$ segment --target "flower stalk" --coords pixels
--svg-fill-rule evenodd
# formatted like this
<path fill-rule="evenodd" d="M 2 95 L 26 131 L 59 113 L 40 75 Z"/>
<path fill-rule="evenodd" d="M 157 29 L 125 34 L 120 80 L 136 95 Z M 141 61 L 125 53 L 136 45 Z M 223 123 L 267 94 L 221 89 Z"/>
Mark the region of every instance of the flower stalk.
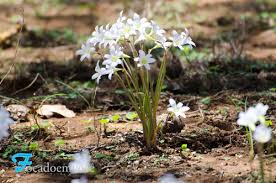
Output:
<path fill-rule="evenodd" d="M 258 142 L 258 147 L 259 159 L 260 175 L 261 180 L 260 181 L 261 183 L 265 183 L 265 177 L 264 166 L 263 151 L 263 144 L 259 143 Z"/>

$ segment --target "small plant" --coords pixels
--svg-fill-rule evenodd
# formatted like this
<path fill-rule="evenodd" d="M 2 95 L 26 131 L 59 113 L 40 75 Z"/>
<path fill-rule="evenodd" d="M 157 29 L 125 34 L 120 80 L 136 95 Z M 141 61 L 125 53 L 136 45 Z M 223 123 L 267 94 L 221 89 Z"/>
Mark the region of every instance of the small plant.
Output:
<path fill-rule="evenodd" d="M 255 107 L 250 107 L 246 112 L 242 112 L 239 114 L 239 118 L 237 122 L 240 126 L 245 126 L 248 135 L 248 139 L 250 144 L 250 159 L 252 160 L 254 157 L 254 145 L 253 138 L 257 143 L 258 151 L 260 163 L 260 168 L 261 182 L 264 183 L 265 181 L 264 165 L 263 160 L 263 144 L 268 142 L 271 140 L 272 136 L 272 129 L 268 127 L 271 123 L 271 121 L 265 119 L 265 116 L 268 109 L 268 105 L 263 105 L 262 103 L 258 103 Z"/>
<path fill-rule="evenodd" d="M 135 110 L 141 121 L 143 126 L 143 133 L 147 148 L 151 149 L 156 147 L 156 143 L 158 128 L 156 117 L 157 109 L 159 104 L 160 94 L 163 87 L 163 82 L 165 77 L 167 61 L 167 56 L 172 46 L 182 50 L 184 49 L 187 44 L 191 49 L 195 44 L 190 37 L 187 28 L 185 32 L 179 33 L 176 31 L 172 31 L 172 36 L 167 39 L 165 35 L 166 32 L 153 21 L 149 21 L 145 18 L 141 18 L 138 14 L 134 14 L 133 18 L 126 18 L 121 11 L 119 18 L 113 25 L 101 26 L 97 26 L 91 37 L 87 41 L 76 53 L 81 56 L 80 60 L 90 59 L 95 54 L 100 56 L 103 62 L 98 61 L 95 69 L 96 73 L 91 77 L 98 84 L 103 76 L 107 75 L 110 81 L 114 75 L 124 89 L 130 101 L 132 106 Z M 152 65 L 156 64 L 158 59 L 160 62 L 160 69 L 157 80 L 152 79 L 150 72 Z"/>
<path fill-rule="evenodd" d="M 39 149 L 39 145 L 38 142 L 31 142 L 29 145 L 29 150 L 32 151 L 37 151 Z"/>
<path fill-rule="evenodd" d="M 128 112 L 126 115 L 126 119 L 132 121 L 136 119 L 137 119 L 138 115 L 136 112 Z"/>
<path fill-rule="evenodd" d="M 103 118 L 98 121 L 102 124 L 103 124 L 104 129 L 104 133 L 106 136 L 107 132 L 107 125 L 106 124 L 110 122 L 110 119 L 108 118 Z"/>
<path fill-rule="evenodd" d="M 63 139 L 59 138 L 55 140 L 54 143 L 56 147 L 61 148 L 63 145 L 64 147 L 65 141 Z"/>
<path fill-rule="evenodd" d="M 112 161 L 114 159 L 113 156 L 104 154 L 102 153 L 96 153 L 95 156 L 96 159 L 104 159 L 108 161 Z"/>
<path fill-rule="evenodd" d="M 201 102 L 202 104 L 206 105 L 210 105 L 212 101 L 211 98 L 212 97 L 206 97 L 202 99 Z"/>
<path fill-rule="evenodd" d="M 121 116 L 118 114 L 114 114 L 116 115 L 111 116 L 111 118 L 110 118 L 112 122 L 116 122 L 120 120 Z"/>
<path fill-rule="evenodd" d="M 188 148 L 187 144 L 182 144 L 181 146 L 181 150 L 184 151 L 186 151 Z"/>

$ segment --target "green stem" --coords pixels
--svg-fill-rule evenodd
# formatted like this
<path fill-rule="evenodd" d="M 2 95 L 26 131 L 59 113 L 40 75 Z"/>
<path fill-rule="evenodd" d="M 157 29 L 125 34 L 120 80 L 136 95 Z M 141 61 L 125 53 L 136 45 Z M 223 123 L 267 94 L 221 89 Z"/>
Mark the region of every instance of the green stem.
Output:
<path fill-rule="evenodd" d="M 263 152 L 263 144 L 258 143 L 260 144 L 258 144 L 259 150 L 259 161 L 260 165 L 259 163 L 260 169 L 261 183 L 265 183 L 265 176 L 264 167 Z"/>
<path fill-rule="evenodd" d="M 246 128 L 247 136 L 248 134 L 248 140 L 250 145 L 250 149 L 249 156 L 251 162 L 254 158 L 254 153 L 255 155 L 254 149 L 254 145 L 253 141 L 252 130 L 250 128 Z"/>

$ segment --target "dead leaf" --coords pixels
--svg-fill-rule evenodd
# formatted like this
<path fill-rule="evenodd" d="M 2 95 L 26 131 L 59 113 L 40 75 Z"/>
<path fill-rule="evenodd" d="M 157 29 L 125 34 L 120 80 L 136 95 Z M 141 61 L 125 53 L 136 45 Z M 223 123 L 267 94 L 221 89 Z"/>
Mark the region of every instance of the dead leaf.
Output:
<path fill-rule="evenodd" d="M 19 31 L 18 27 L 17 26 L 13 26 L 15 27 L 12 27 L 4 32 L 1 32 L 0 35 L 0 45 L 1 45 L 9 41 L 11 41 L 12 37 L 16 36 L 16 35 Z"/>
<path fill-rule="evenodd" d="M 39 115 L 48 117 L 48 118 L 54 115 L 55 113 L 68 118 L 75 117 L 76 114 L 71 110 L 67 109 L 66 106 L 62 105 L 43 105 L 36 111 Z"/>

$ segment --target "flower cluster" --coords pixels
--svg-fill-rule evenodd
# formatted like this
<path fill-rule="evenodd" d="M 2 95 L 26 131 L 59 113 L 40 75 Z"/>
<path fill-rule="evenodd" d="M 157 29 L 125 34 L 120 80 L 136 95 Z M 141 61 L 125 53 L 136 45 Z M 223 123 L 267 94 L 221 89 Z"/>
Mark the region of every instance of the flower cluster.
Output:
<path fill-rule="evenodd" d="M 8 131 L 10 123 L 11 124 L 14 122 L 10 117 L 9 113 L 2 107 L 0 105 L 0 141 L 3 138 L 8 136 L 9 135 Z"/>
<path fill-rule="evenodd" d="M 271 138 L 271 134 L 272 130 L 271 129 L 267 127 L 265 117 L 267 111 L 269 107 L 268 105 L 265 105 L 261 103 L 259 103 L 254 107 L 249 107 L 249 109 L 248 110 L 244 112 L 240 112 L 238 122 L 237 120 L 238 125 L 247 127 L 254 132 L 253 136 L 256 141 L 261 143 L 265 143 L 269 141 Z M 261 123 L 256 127 L 256 125 L 259 123 L 257 122 Z"/>
<path fill-rule="evenodd" d="M 177 117 L 182 116 L 180 117 L 186 118 L 185 112 L 189 110 L 190 108 L 187 106 L 183 106 L 183 103 L 179 102 L 180 103 L 175 103 L 177 102 L 173 99 L 169 99 L 169 106 L 167 110 L 169 112 L 175 116 Z"/>
<path fill-rule="evenodd" d="M 172 30 L 172 35 L 168 39 L 166 36 L 166 31 L 157 25 L 154 21 L 150 21 L 145 18 L 140 17 L 139 15 L 135 13 L 132 18 L 128 18 L 123 15 L 122 11 L 119 17 L 115 23 L 111 25 L 101 26 L 97 26 L 91 36 L 81 47 L 82 48 L 75 53 L 81 56 L 80 60 L 90 59 L 93 54 L 97 54 L 101 55 L 103 60 L 101 69 L 100 62 L 98 62 L 95 69 L 96 73 L 91 77 L 98 83 L 103 75 L 107 75 L 110 80 L 112 79 L 112 75 L 122 69 L 119 69 L 130 56 L 124 53 L 124 49 L 127 49 L 126 45 L 131 47 L 127 48 L 133 51 L 133 60 L 137 63 L 137 67 L 143 67 L 148 70 L 150 70 L 150 65 L 156 61 L 150 53 L 153 49 L 160 48 L 167 49 L 172 46 L 182 49 L 184 45 L 195 46 L 195 44 L 192 40 L 187 29 L 181 33 Z M 154 42 L 154 47 L 148 51 L 144 50 L 141 46 L 137 52 L 135 49 L 142 41 Z M 98 50 L 104 50 L 104 54 Z"/>

